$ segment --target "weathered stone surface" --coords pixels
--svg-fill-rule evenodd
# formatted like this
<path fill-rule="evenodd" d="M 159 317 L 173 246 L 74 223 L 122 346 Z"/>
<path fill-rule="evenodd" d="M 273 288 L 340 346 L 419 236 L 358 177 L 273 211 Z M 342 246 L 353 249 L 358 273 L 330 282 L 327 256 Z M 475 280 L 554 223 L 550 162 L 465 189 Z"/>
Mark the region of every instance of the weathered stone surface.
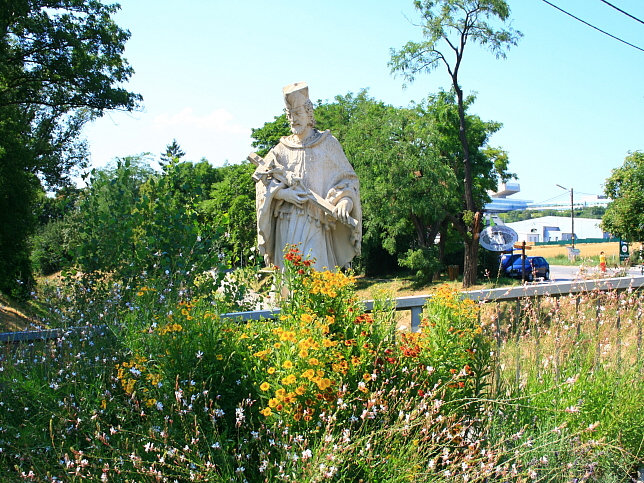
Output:
<path fill-rule="evenodd" d="M 308 87 L 303 81 L 284 87 L 283 93 L 292 134 L 281 139 L 279 144 L 263 159 L 253 153 L 248 158 L 258 166 L 253 176 L 256 183 L 256 201 L 259 250 L 268 265 L 283 267 L 284 248 L 288 245 L 297 245 L 303 254 L 315 258 L 315 269 L 345 267 L 360 251 L 362 226 L 358 179 L 336 138 L 328 131 L 321 132 L 316 129 L 313 114 L 313 106 L 308 95 Z"/>

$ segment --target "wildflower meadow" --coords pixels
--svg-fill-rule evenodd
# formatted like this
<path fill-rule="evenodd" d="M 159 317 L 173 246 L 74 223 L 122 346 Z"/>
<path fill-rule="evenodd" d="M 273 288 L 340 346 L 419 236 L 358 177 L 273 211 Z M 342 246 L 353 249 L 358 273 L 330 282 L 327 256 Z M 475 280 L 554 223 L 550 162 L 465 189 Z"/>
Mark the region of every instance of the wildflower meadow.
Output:
<path fill-rule="evenodd" d="M 261 274 L 253 270 L 225 280 L 235 286 L 222 290 L 222 278 L 188 270 L 143 274 L 124 283 L 104 276 L 91 280 L 71 277 L 41 293 L 55 307 L 49 325 L 83 326 L 55 340 L 3 346 L 0 355 L 0 481 L 138 481 L 343 482 L 459 481 L 630 481 L 644 462 L 644 382 L 642 376 L 642 294 L 634 290 L 612 294 L 586 294 L 584 300 L 550 298 L 508 307 L 474 304 L 446 285 L 439 286 L 424 308 L 420 333 L 398 331 L 393 302 L 383 296 L 369 313 L 355 295 L 355 280 L 349 272 L 316 272 L 295 247 L 289 247 L 284 271 L 272 270 L 263 289 L 279 299 L 280 314 L 274 319 L 245 321 L 221 316 L 254 303 L 240 287 L 252 285 Z"/>

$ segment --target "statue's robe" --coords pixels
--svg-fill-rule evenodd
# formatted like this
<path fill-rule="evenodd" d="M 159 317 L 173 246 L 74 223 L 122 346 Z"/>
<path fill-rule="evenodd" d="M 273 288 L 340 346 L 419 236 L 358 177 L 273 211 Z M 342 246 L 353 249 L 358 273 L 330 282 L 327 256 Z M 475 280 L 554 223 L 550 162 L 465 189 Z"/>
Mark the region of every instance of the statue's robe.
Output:
<path fill-rule="evenodd" d="M 314 267 L 319 270 L 346 266 L 360 252 L 362 228 L 361 223 L 362 216 L 359 194 L 359 182 L 338 141 L 328 131 L 322 132 L 316 131 L 302 145 L 295 135 L 282 138 L 279 144 L 268 153 L 262 165 L 258 167 L 253 176 L 256 183 L 256 198 L 258 241 L 259 250 L 268 265 L 276 265 L 283 269 L 284 248 L 288 245 L 297 245 L 304 256 L 315 258 Z M 327 214 L 310 199 L 299 205 L 295 205 L 276 198 L 276 193 L 298 183 L 316 193 L 334 205 L 344 198 L 350 198 L 353 203 L 350 215 L 358 221 L 357 227 L 348 226 Z"/>

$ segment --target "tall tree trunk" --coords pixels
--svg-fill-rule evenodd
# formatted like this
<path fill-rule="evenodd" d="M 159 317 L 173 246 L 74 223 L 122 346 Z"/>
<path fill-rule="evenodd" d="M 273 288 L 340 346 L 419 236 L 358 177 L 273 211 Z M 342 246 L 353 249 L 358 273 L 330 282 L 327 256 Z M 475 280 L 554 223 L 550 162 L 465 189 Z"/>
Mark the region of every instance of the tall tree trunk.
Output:
<path fill-rule="evenodd" d="M 480 211 L 475 213 L 472 228 L 471 236 L 467 236 L 465 239 L 464 269 L 463 278 L 463 288 L 468 288 L 476 284 L 477 278 L 478 258 L 480 230 L 482 214 Z"/>
<path fill-rule="evenodd" d="M 420 247 L 427 247 L 428 245 L 427 234 L 427 230 L 425 225 L 421 219 L 416 215 L 412 213 L 411 216 L 412 221 L 416 230 L 418 243 Z"/>
<path fill-rule="evenodd" d="M 448 222 L 446 218 L 440 225 L 440 229 L 439 252 L 439 263 L 444 266 L 445 264 L 445 251 L 448 229 Z"/>
<path fill-rule="evenodd" d="M 479 242 L 480 222 L 482 214 L 475 206 L 473 195 L 473 185 L 469 147 L 466 134 L 465 113 L 463 94 L 462 90 L 459 86 L 455 75 L 453 81 L 454 86 L 457 96 L 459 119 L 459 137 L 463 151 L 464 179 L 464 198 L 466 211 L 474 215 L 472 223 L 468 228 L 468 235 L 465 239 L 464 272 L 463 281 L 463 288 L 468 288 L 475 284 L 477 279 L 478 249 Z"/>

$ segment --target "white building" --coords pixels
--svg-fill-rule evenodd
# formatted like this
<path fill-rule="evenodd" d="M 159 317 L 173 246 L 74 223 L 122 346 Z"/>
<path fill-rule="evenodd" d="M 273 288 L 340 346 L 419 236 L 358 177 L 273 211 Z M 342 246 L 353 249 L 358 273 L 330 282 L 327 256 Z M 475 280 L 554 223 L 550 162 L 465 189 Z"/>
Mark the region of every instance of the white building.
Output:
<path fill-rule="evenodd" d="M 490 195 L 491 201 L 484 206 L 484 211 L 489 214 L 503 213 L 505 212 L 517 210 L 524 210 L 528 208 L 530 201 L 523 200 L 507 197 L 520 192 L 520 186 L 518 182 L 509 182 L 499 184 L 497 192 L 487 192 Z"/>
<path fill-rule="evenodd" d="M 517 232 L 519 241 L 534 242 L 564 241 L 572 239 L 571 217 L 546 216 L 538 218 L 505 224 Z M 599 227 L 601 219 L 578 218 L 574 218 L 574 229 L 576 239 L 599 238 L 607 238 L 607 236 Z"/>

